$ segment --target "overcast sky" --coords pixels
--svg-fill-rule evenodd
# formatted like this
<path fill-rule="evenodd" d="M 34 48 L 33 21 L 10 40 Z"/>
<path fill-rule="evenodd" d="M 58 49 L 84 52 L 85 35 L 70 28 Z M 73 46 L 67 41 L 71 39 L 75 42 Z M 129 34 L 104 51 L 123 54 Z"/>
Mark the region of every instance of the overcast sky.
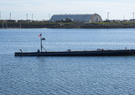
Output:
<path fill-rule="evenodd" d="M 1 18 L 4 19 L 8 19 L 9 17 L 10 11 L 12 14 L 12 19 L 26 19 L 26 13 L 28 13 L 29 18 L 32 18 L 32 14 L 34 14 L 34 19 L 40 19 L 38 20 L 48 19 L 54 14 L 88 14 L 97 13 L 101 15 L 103 19 L 106 19 L 107 16 L 107 12 L 110 12 L 110 19 L 132 19 L 133 17 L 133 12 L 135 12 L 135 0 L 0 0 L 0 4 Z"/>

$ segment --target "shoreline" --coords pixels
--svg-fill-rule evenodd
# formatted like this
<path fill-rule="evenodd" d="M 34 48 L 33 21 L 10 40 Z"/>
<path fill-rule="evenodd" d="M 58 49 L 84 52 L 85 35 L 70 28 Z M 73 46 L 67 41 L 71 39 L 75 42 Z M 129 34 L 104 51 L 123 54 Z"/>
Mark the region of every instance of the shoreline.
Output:
<path fill-rule="evenodd" d="M 4 23 L 0 22 L 0 29 L 11 29 L 9 28 L 13 29 L 16 28 L 14 29 L 19 29 L 23 28 L 25 29 L 34 28 L 32 29 L 37 28 L 41 28 L 56 29 L 113 29 L 117 28 L 115 29 L 122 28 L 135 28 L 135 23 L 126 23 L 128 24 L 122 23 L 101 23 L 103 22 L 99 23 L 72 23 L 74 22 L 70 23 L 60 23 L 62 22 L 57 23 L 59 22 L 55 23 L 48 22 L 40 23 L 35 22 L 25 23 L 27 22 L 23 23 L 18 23 L 8 22 Z"/>
<path fill-rule="evenodd" d="M 61 27 L 54 27 L 56 28 L 52 27 L 53 28 L 49 27 L 50 28 L 46 27 L 21 27 L 23 28 L 16 27 L 2 28 L 0 26 L 0 29 L 135 29 L 135 27 L 93 27 L 81 28 L 77 28 L 73 27 L 69 28 L 65 27 L 59 28 Z"/>

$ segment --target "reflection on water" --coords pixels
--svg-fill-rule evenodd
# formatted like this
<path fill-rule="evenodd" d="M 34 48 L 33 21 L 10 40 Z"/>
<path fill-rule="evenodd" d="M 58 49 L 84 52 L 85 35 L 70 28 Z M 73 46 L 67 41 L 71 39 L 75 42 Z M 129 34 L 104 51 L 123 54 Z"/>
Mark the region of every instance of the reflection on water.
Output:
<path fill-rule="evenodd" d="M 134 95 L 135 91 L 135 84 L 134 86 L 135 80 L 135 57 L 76 57 L 14 57 L 13 53 L 19 48 L 23 48 L 23 50 L 28 51 L 35 51 L 39 47 L 39 43 L 38 34 L 43 31 L 47 31 L 49 32 L 44 32 L 44 36 L 46 36 L 47 40 L 45 44 L 48 50 L 64 50 L 68 48 L 75 49 L 73 50 L 78 50 L 82 49 L 83 50 L 100 48 L 115 49 L 124 48 L 125 46 L 128 48 L 132 48 L 134 47 L 133 43 L 135 39 L 134 34 L 134 29 L 125 29 L 127 30 L 119 29 L 110 29 L 106 30 L 106 29 L 97 30 L 73 29 L 68 30 L 62 29 L 63 30 L 47 29 L 38 29 L 34 30 L 30 29 L 26 30 L 21 30 L 22 32 L 15 29 L 11 30 L 0 30 L 0 89 L 0 95 Z M 101 42 L 106 43 L 131 43 L 127 45 L 125 44 L 120 44 L 108 45 L 104 44 L 100 45 Z M 96 44 L 85 44 L 86 40 L 91 43 L 98 43 Z M 56 46 L 54 42 L 63 43 L 57 46 Z M 68 43 L 73 42 L 74 44 L 67 44 L 61 45 L 64 43 Z M 82 44 L 75 44 L 81 42 Z"/>

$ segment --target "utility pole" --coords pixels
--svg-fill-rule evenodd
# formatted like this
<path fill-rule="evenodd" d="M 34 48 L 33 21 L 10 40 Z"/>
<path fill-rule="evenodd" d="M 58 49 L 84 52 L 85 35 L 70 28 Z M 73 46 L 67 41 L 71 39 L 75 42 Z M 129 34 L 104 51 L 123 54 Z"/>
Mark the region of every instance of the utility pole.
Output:
<path fill-rule="evenodd" d="M 135 13 L 133 11 L 133 24 L 135 20 Z"/>
<path fill-rule="evenodd" d="M 28 20 L 28 13 L 26 13 L 26 20 Z"/>
<path fill-rule="evenodd" d="M 110 13 L 108 11 L 107 14 L 107 20 L 109 20 Z"/>
<path fill-rule="evenodd" d="M 32 20 L 33 22 L 33 18 L 34 16 L 32 12 L 32 14 Z"/>
<path fill-rule="evenodd" d="M 123 20 L 125 20 L 125 16 L 123 16 Z"/>
<path fill-rule="evenodd" d="M 11 20 L 11 15 L 12 17 L 11 11 L 9 15 L 9 20 Z"/>
<path fill-rule="evenodd" d="M 133 20 L 135 15 L 133 11 Z"/>
<path fill-rule="evenodd" d="M 1 10 L 0 12 L 0 21 L 1 19 Z"/>
<path fill-rule="evenodd" d="M 49 20 L 51 18 L 51 14 L 49 12 L 48 17 L 49 15 Z"/>

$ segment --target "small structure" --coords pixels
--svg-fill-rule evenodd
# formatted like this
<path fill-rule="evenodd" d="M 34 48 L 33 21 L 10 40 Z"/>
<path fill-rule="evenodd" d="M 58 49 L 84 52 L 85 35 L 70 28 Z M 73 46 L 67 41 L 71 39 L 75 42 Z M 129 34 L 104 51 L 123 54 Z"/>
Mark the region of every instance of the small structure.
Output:
<path fill-rule="evenodd" d="M 64 15 L 53 15 L 50 20 L 52 22 L 64 21 L 68 19 L 69 20 L 73 21 L 74 22 L 79 22 L 88 23 L 101 22 L 102 20 L 101 16 L 97 14 L 66 14 Z"/>
<path fill-rule="evenodd" d="M 39 38 L 40 38 L 40 50 L 38 50 L 38 52 L 40 51 L 41 53 L 43 48 L 42 41 L 47 39 L 46 39 L 42 37 L 42 33 L 41 34 L 39 34 Z M 40 50 L 41 50 L 41 51 Z"/>

